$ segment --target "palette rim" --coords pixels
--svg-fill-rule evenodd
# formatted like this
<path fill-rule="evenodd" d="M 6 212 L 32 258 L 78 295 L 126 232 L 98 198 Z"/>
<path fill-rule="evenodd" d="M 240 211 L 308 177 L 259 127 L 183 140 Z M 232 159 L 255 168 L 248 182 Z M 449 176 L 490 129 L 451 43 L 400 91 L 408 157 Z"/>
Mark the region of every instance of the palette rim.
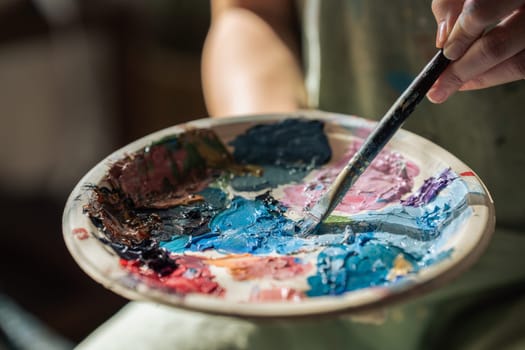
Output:
<path fill-rule="evenodd" d="M 414 296 L 421 295 L 441 287 L 465 271 L 474 264 L 487 247 L 495 228 L 495 210 L 493 201 L 488 190 L 479 177 L 464 163 L 445 149 L 412 132 L 402 129 L 392 138 L 391 145 L 395 151 L 396 144 L 410 143 L 418 146 L 419 150 L 431 150 L 434 156 L 457 173 L 469 174 L 469 182 L 478 187 L 479 195 L 470 196 L 468 206 L 473 210 L 473 214 L 466 220 L 466 228 L 462 230 L 462 235 L 469 233 L 470 237 L 461 237 L 451 256 L 437 264 L 425 268 L 410 278 L 400 282 L 385 286 L 360 289 L 335 296 L 322 296 L 303 299 L 296 302 L 285 301 L 271 302 L 235 302 L 218 297 L 198 294 L 179 295 L 129 278 L 129 274 L 120 267 L 118 258 L 114 252 L 97 238 L 98 230 L 84 213 L 83 209 L 87 202 L 87 185 L 99 183 L 108 169 L 108 165 L 120 159 L 125 155 L 137 151 L 166 136 L 178 134 L 189 128 L 214 128 L 240 124 L 254 125 L 260 123 L 268 123 L 290 118 L 300 118 L 320 120 L 329 125 L 338 125 L 355 128 L 372 128 L 377 122 L 355 116 L 314 110 L 303 110 L 291 113 L 282 113 L 249 115 L 214 119 L 204 118 L 166 128 L 145 136 L 111 153 L 86 173 L 73 189 L 66 203 L 62 219 L 63 236 L 67 247 L 76 262 L 87 275 L 113 292 L 131 300 L 147 300 L 180 308 L 216 314 L 252 318 L 293 318 L 326 315 L 360 313 L 391 305 Z"/>

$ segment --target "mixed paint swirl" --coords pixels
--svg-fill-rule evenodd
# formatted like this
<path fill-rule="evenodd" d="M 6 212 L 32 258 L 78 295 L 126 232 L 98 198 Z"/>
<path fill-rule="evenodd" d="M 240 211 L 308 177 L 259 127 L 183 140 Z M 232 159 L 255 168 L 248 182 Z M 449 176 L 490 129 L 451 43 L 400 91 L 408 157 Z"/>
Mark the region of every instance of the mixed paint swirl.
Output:
<path fill-rule="evenodd" d="M 419 170 L 418 166 L 400 154 L 386 150 L 380 154 L 347 194 L 334 212 L 315 233 L 304 236 L 301 229 L 303 211 L 316 201 L 362 143 L 358 137 L 348 143 L 343 156 L 333 160 L 331 145 L 320 120 L 288 119 L 277 123 L 256 125 L 237 137 L 226 146 L 211 129 L 195 129 L 163 139 L 110 165 L 105 181 L 92 187 L 90 201 L 84 210 L 102 234 L 101 239 L 119 255 L 122 267 L 139 281 L 177 294 L 202 293 L 224 298 L 234 294 L 239 301 L 293 301 L 325 295 L 338 295 L 361 288 L 386 286 L 410 279 L 422 269 L 447 258 L 451 251 L 440 247 L 443 235 L 454 231 L 455 222 L 470 215 L 466 200 L 468 190 L 460 176 L 446 168 L 424 182 L 418 190 L 413 189 Z"/>

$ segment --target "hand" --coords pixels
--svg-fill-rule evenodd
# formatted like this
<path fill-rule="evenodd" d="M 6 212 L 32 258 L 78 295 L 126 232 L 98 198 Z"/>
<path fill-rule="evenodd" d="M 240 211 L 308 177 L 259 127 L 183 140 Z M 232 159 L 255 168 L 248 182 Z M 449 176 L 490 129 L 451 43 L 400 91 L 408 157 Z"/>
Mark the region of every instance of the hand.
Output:
<path fill-rule="evenodd" d="M 525 78 L 525 0 L 433 0 L 432 9 L 438 25 L 436 40 L 436 46 L 444 49 L 445 56 L 454 61 L 437 81 L 426 96 L 434 103 L 442 103 L 451 95 L 458 90 L 473 90 L 485 88 Z"/>

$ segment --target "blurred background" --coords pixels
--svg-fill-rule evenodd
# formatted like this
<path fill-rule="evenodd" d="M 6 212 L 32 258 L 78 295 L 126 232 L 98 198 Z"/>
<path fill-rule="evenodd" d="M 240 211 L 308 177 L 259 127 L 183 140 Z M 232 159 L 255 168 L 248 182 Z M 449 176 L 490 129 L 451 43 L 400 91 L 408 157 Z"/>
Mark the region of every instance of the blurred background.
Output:
<path fill-rule="evenodd" d="M 106 155 L 135 139 L 156 130 L 182 122 L 206 116 L 200 81 L 200 53 L 209 23 L 208 1 L 148 0 L 0 0 L 0 211 L 3 226 L 0 235 L 0 349 L 45 348 L 68 348 L 81 340 L 126 303 L 124 299 L 104 289 L 80 270 L 67 251 L 62 239 L 61 216 L 68 194 L 83 175 Z"/>

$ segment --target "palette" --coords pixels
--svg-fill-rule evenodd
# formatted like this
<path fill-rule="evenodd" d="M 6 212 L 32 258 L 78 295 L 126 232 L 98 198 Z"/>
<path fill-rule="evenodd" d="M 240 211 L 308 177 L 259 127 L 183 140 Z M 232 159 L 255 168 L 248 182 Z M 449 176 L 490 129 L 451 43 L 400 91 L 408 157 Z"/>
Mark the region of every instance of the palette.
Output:
<path fill-rule="evenodd" d="M 302 230 L 303 209 L 314 203 L 359 146 L 375 124 L 362 118 L 318 111 L 302 111 L 284 115 L 259 115 L 220 119 L 203 119 L 165 129 L 137 140 L 107 157 L 84 176 L 70 195 L 63 215 L 63 233 L 68 249 L 84 271 L 104 286 L 130 299 L 155 301 L 178 307 L 213 313 L 250 317 L 300 317 L 323 314 L 360 312 L 386 305 L 438 288 L 468 268 L 484 250 L 495 227 L 494 206 L 487 189 L 473 171 L 451 154 L 431 142 L 405 130 L 399 131 L 317 232 L 306 235 Z"/>

